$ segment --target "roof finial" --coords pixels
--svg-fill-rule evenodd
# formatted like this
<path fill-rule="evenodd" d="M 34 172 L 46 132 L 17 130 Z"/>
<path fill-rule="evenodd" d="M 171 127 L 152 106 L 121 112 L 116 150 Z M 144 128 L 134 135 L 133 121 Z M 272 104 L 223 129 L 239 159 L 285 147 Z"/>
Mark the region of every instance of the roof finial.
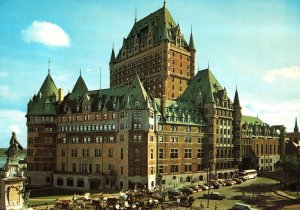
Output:
<path fill-rule="evenodd" d="M 49 57 L 48 62 L 48 74 L 50 74 L 50 67 L 51 61 Z"/>
<path fill-rule="evenodd" d="M 80 77 L 81 75 L 81 66 L 80 68 Z"/>
<path fill-rule="evenodd" d="M 209 64 L 209 59 L 208 62 L 208 71 L 210 69 Z"/>
<path fill-rule="evenodd" d="M 137 9 L 135 7 L 135 24 L 137 21 Z"/>
<path fill-rule="evenodd" d="M 164 8 L 166 4 L 166 0 L 164 0 L 163 6 Z"/>

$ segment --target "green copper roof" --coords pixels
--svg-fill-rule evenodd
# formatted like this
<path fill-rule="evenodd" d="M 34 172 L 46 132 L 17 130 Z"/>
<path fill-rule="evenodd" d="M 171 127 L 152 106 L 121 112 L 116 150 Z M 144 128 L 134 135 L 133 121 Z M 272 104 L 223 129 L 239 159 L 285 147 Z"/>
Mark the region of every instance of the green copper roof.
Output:
<path fill-rule="evenodd" d="M 50 74 L 50 72 L 49 72 L 40 89 L 38 93 L 38 95 L 42 94 L 41 95 L 42 100 L 44 100 L 48 97 L 53 95 L 54 93 L 57 98 L 58 96 L 58 90 Z"/>
<path fill-rule="evenodd" d="M 265 124 L 262 120 L 257 117 L 251 116 L 249 116 L 243 115 L 242 118 L 243 125 L 245 123 L 250 124 L 254 124 L 252 125 L 256 124 L 261 125 Z"/>
<path fill-rule="evenodd" d="M 33 96 L 32 100 L 29 101 L 28 106 L 27 114 L 30 115 L 42 115 L 46 114 L 49 115 L 55 115 L 56 111 L 54 103 L 56 103 L 57 97 L 58 99 L 58 91 L 56 86 L 51 76 L 49 70 L 49 72 L 40 89 L 38 93 L 36 93 L 38 94 Z"/>
<path fill-rule="evenodd" d="M 114 47 L 112 50 L 110 62 L 111 63 L 115 61 L 115 56 Z"/>
<path fill-rule="evenodd" d="M 133 27 L 127 38 L 133 37 L 135 33 L 139 33 L 144 29 L 147 27 L 150 27 L 158 29 L 161 33 L 163 30 L 165 22 L 168 30 L 169 29 L 175 26 L 176 26 L 176 24 L 171 15 L 169 11 L 166 7 L 163 7 L 161 8 L 142 19 L 136 22 Z"/>
<path fill-rule="evenodd" d="M 194 41 L 193 40 L 193 36 L 192 32 L 191 32 L 189 44 L 189 49 L 191 50 L 195 50 Z"/>
<path fill-rule="evenodd" d="M 76 94 L 81 93 L 87 92 L 88 90 L 88 89 L 81 75 L 81 73 L 72 91 L 72 93 Z"/>
<path fill-rule="evenodd" d="M 234 98 L 234 105 L 240 107 L 241 107 L 239 100 L 239 97 L 237 89 L 236 90 Z"/>
<path fill-rule="evenodd" d="M 191 81 L 188 87 L 180 98 L 179 100 L 184 101 L 187 99 L 191 100 L 195 100 L 199 96 L 199 92 L 201 92 L 201 94 L 204 98 L 205 103 L 206 102 L 210 102 L 214 103 L 217 98 L 217 95 L 218 91 L 222 90 L 222 87 L 215 77 L 209 69 L 205 69 L 205 70 L 198 71 L 198 72 L 195 76 Z"/>

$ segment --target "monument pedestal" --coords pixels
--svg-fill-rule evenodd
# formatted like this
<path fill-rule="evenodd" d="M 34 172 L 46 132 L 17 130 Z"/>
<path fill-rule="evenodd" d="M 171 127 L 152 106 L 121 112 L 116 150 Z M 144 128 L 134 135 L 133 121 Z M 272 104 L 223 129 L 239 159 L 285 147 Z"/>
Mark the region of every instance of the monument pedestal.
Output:
<path fill-rule="evenodd" d="M 0 209 L 3 210 L 23 210 L 25 205 L 24 198 L 24 183 L 26 179 L 25 177 L 7 177 L 2 179 L 1 180 L 1 197 L 0 204 L 1 202 Z"/>
<path fill-rule="evenodd" d="M 15 132 L 13 132 L 12 137 L 10 141 L 10 146 L 7 151 L 7 160 L 5 166 L 1 172 L 0 191 L 0 210 L 22 210 L 26 209 L 29 196 L 29 193 L 25 191 L 25 183 L 26 179 L 23 175 L 24 173 L 20 167 L 19 162 L 19 150 L 24 150 L 17 140 Z"/>

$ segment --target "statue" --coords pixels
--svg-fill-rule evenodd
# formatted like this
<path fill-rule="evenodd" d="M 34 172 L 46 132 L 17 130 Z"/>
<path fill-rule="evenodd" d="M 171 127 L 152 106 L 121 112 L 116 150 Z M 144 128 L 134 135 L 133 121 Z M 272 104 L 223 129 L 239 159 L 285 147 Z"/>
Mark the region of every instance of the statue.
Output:
<path fill-rule="evenodd" d="M 23 150 L 23 148 L 20 143 L 19 143 L 17 139 L 16 134 L 15 132 L 12 132 L 12 136 L 10 141 L 10 145 L 6 153 L 7 155 L 7 157 L 16 157 L 14 156 L 18 154 L 18 150 Z"/>

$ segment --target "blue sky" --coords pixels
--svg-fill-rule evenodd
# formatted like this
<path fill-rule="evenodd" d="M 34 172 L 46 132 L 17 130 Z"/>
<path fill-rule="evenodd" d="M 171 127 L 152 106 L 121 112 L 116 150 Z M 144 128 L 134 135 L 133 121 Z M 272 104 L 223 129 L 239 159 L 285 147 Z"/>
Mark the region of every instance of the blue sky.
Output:
<path fill-rule="evenodd" d="M 102 68 L 102 88 L 109 88 L 109 68 L 108 64 L 113 43 L 117 52 L 121 46 L 123 38 L 127 36 L 134 22 L 136 8 L 138 20 L 163 6 L 163 0 L 125 0 L 90 0 L 84 1 L 76 0 L 44 1 L 0 0 L 0 147 L 8 146 L 11 131 L 15 129 L 22 144 L 26 146 L 26 121 L 25 117 L 28 101 L 39 89 L 47 74 L 48 64 L 48 58 L 51 58 L 51 74 L 57 86 L 65 89 L 65 93 L 72 89 L 79 75 L 80 68 L 89 89 L 99 89 L 99 68 Z M 297 1 L 280 1 L 254 0 L 250 1 L 192 0 L 169 0 L 166 4 L 188 41 L 192 24 L 195 45 L 197 50 L 197 65 L 201 69 L 206 68 L 209 62 L 210 68 L 232 98 L 237 85 L 241 103 L 243 107 L 243 114 L 258 116 L 264 121 L 270 124 L 284 124 L 288 131 L 293 130 L 295 116 L 300 118 L 300 98 L 299 94 L 300 68 L 300 5 Z"/>

